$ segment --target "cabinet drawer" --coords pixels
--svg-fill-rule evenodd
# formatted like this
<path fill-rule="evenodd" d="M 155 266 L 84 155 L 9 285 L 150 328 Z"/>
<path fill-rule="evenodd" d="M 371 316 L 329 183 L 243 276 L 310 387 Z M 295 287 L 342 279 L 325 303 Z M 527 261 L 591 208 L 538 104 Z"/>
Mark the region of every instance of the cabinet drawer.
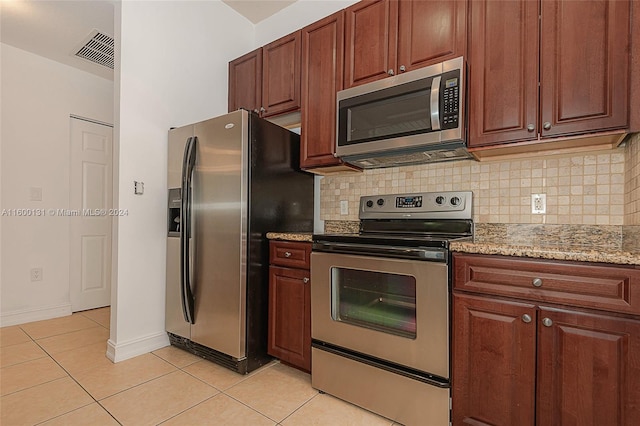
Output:
<path fill-rule="evenodd" d="M 454 289 L 475 293 L 514 297 L 534 301 L 541 301 L 625 313 L 640 314 L 640 269 L 621 266 L 596 265 L 587 263 L 540 260 L 534 260 L 504 256 L 469 255 L 454 253 Z"/>
<path fill-rule="evenodd" d="M 310 263 L 311 243 L 301 242 L 275 241 L 273 239 L 270 243 L 270 264 L 275 265 L 282 266 L 305 269 L 310 269 Z"/>

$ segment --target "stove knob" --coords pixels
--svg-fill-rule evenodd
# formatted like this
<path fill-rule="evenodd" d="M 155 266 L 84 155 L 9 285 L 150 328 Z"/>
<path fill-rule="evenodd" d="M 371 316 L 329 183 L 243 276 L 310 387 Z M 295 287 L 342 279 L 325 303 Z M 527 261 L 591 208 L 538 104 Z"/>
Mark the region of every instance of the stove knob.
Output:
<path fill-rule="evenodd" d="M 383 206 L 384 204 L 384 199 L 380 198 L 377 201 L 377 205 L 379 206 Z"/>
<path fill-rule="evenodd" d="M 441 196 L 437 196 L 435 200 L 436 204 L 441 205 L 443 205 L 445 201 L 445 197 Z"/>
<path fill-rule="evenodd" d="M 372 200 L 369 200 L 366 202 L 366 206 L 369 208 L 373 207 L 373 202 Z"/>
<path fill-rule="evenodd" d="M 452 199 L 450 201 L 452 206 L 458 206 L 461 202 L 460 198 L 458 197 L 452 197 Z"/>

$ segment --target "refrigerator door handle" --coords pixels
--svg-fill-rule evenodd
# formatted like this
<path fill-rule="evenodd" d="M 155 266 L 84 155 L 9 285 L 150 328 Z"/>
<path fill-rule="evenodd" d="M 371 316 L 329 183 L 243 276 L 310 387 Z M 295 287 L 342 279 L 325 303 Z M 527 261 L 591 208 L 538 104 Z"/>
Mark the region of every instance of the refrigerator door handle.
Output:
<path fill-rule="evenodd" d="M 195 324 L 194 311 L 194 298 L 191 285 L 190 256 L 191 216 L 191 183 L 193 171 L 195 164 L 197 137 L 190 137 L 187 141 L 185 148 L 182 169 L 181 201 L 180 220 L 181 225 L 180 230 L 180 275 L 182 307 L 185 320 L 191 324 Z"/>

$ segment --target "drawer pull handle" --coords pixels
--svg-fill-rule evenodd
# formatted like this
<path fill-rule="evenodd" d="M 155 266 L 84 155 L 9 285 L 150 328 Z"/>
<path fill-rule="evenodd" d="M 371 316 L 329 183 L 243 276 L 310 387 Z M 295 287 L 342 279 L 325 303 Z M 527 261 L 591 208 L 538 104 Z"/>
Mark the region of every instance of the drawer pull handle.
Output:
<path fill-rule="evenodd" d="M 284 256 L 288 258 L 291 257 L 291 252 L 288 252 L 288 251 L 284 253 Z"/>
<path fill-rule="evenodd" d="M 547 327 L 551 327 L 553 325 L 553 321 L 549 318 L 545 318 L 542 320 L 542 324 Z"/>
<path fill-rule="evenodd" d="M 526 314 L 525 314 L 521 316 L 523 323 L 530 323 L 532 321 L 532 317 L 530 315 Z"/>
<path fill-rule="evenodd" d="M 541 278 L 535 278 L 532 282 L 533 286 L 537 287 L 541 287 L 543 283 Z"/>
<path fill-rule="evenodd" d="M 306 277 L 302 280 L 304 284 L 305 282 L 305 284 L 309 282 L 309 278 L 307 277 Z"/>

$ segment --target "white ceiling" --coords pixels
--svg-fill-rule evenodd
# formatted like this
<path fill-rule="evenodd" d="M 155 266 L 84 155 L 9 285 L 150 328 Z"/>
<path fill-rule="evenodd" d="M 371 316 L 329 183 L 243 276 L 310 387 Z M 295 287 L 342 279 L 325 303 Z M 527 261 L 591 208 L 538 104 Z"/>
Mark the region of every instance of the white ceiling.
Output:
<path fill-rule="evenodd" d="M 97 75 L 112 80 L 114 71 L 86 60 L 76 57 L 75 54 L 84 43 L 91 32 L 95 29 L 104 34 L 114 37 L 114 5 L 117 0 L 0 0 L 0 40 L 4 43 Z M 255 24 L 274 14 L 298 0 L 222 0 L 228 5 Z"/>

